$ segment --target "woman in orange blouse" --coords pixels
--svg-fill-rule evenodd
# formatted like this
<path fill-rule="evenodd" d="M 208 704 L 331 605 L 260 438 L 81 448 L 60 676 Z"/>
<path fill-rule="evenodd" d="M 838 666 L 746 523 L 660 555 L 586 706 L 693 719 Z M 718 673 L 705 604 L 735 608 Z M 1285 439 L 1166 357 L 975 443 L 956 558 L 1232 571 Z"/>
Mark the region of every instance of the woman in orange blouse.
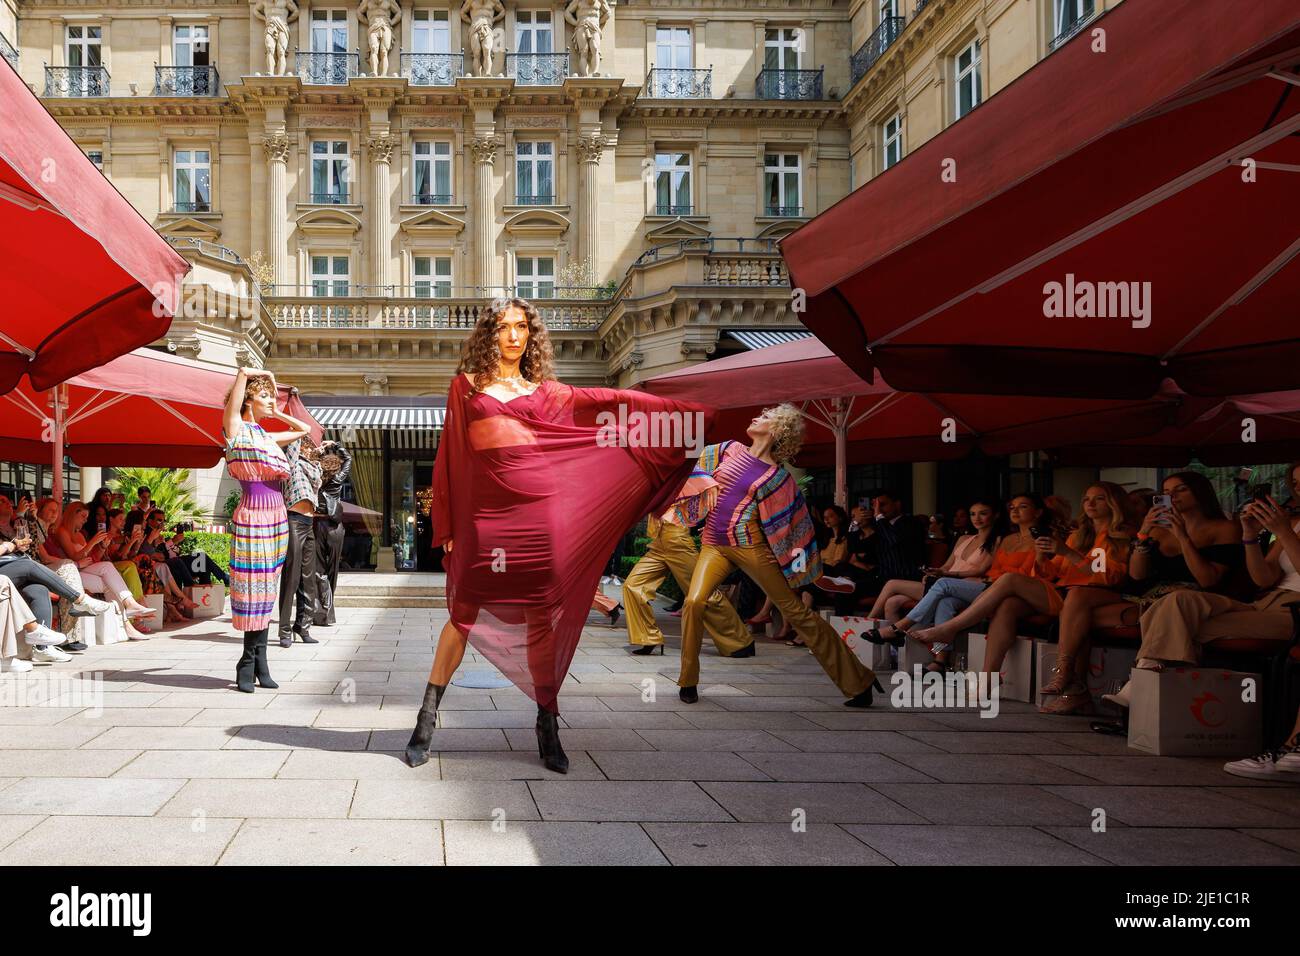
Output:
<path fill-rule="evenodd" d="M 989 623 L 984 671 L 998 672 L 1016 637 L 1018 621 L 1035 613 L 1056 616 L 1062 612 L 1068 591 L 1082 587 L 1114 587 L 1126 576 L 1129 545 L 1127 523 L 1110 484 L 1104 483 L 1090 487 L 1084 495 L 1083 512 L 1076 531 L 1066 539 L 1050 510 L 1035 508 L 1042 500 L 1028 495 L 1014 499 L 1011 506 L 1012 519 L 1020 528 L 1020 536 L 1032 538 L 1033 550 L 1010 559 L 1004 573 L 964 611 L 942 625 L 912 633 L 917 639 L 932 645 L 947 645 L 962 630 L 987 619 Z M 1027 502 L 1040 512 L 1038 523 L 1025 527 L 1022 522 Z"/>

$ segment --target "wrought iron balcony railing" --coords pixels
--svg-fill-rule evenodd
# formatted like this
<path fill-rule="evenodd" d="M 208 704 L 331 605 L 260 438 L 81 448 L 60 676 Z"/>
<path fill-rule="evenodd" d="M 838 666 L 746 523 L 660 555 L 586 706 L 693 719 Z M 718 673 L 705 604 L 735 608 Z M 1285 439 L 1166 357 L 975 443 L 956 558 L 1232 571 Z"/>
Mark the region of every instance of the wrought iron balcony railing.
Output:
<path fill-rule="evenodd" d="M 766 205 L 764 215 L 771 217 L 803 217 L 803 206 L 782 206 Z"/>
<path fill-rule="evenodd" d="M 311 192 L 309 201 L 311 204 L 324 205 L 340 205 L 349 203 L 349 193 L 346 191 L 329 191 L 327 192 Z"/>
<path fill-rule="evenodd" d="M 1065 26 L 1060 33 L 1050 41 L 1049 49 L 1054 51 L 1066 43 L 1082 30 L 1084 26 L 1094 18 L 1096 11 L 1092 11 L 1079 18 L 1072 23 Z"/>
<path fill-rule="evenodd" d="M 17 50 L 2 33 L 0 36 L 0 54 L 16 71 L 18 66 L 19 54 Z"/>
<path fill-rule="evenodd" d="M 551 205 L 555 204 L 555 198 L 554 194 L 517 194 L 515 200 L 515 205 Z"/>
<path fill-rule="evenodd" d="M 305 84 L 342 86 L 347 85 L 349 78 L 359 75 L 359 53 L 329 52 L 307 52 L 297 51 L 295 55 L 295 70 Z"/>
<path fill-rule="evenodd" d="M 216 66 L 155 66 L 155 77 L 154 96 L 216 96 L 219 84 L 218 72 Z"/>
<path fill-rule="evenodd" d="M 204 213 L 211 212 L 211 202 L 206 200 L 198 201 L 180 201 L 173 204 L 173 212 L 184 213 Z"/>
<path fill-rule="evenodd" d="M 865 75 L 873 64 L 878 60 L 901 33 L 906 22 L 904 17 L 884 17 L 879 25 L 856 52 L 851 56 L 851 81 L 854 85 Z"/>
<path fill-rule="evenodd" d="M 711 67 L 700 69 L 668 69 L 655 67 L 650 70 L 643 94 L 651 98 L 712 98 L 712 90 L 711 83 L 712 71 Z"/>
<path fill-rule="evenodd" d="M 55 67 L 45 66 L 45 97 L 100 97 L 109 95 L 110 77 L 106 67 L 100 66 L 77 67 L 69 66 Z"/>
<path fill-rule="evenodd" d="M 432 206 L 453 205 L 453 196 L 448 194 L 418 193 L 412 196 L 412 203 L 418 205 L 428 205 Z"/>
<path fill-rule="evenodd" d="M 400 57 L 401 75 L 406 76 L 412 86 L 453 86 L 457 77 L 463 75 L 463 53 L 402 53 Z"/>
<path fill-rule="evenodd" d="M 823 98 L 823 68 L 812 70 L 768 69 L 761 70 L 756 79 L 756 98 L 763 99 L 792 100 L 819 100 Z"/>
<path fill-rule="evenodd" d="M 513 78 L 518 85 L 562 85 L 568 74 L 569 66 L 569 53 L 515 53 L 506 55 L 507 76 Z"/>
<path fill-rule="evenodd" d="M 662 216 L 686 216 L 693 215 L 694 206 L 692 205 L 657 203 L 655 207 L 655 215 Z"/>

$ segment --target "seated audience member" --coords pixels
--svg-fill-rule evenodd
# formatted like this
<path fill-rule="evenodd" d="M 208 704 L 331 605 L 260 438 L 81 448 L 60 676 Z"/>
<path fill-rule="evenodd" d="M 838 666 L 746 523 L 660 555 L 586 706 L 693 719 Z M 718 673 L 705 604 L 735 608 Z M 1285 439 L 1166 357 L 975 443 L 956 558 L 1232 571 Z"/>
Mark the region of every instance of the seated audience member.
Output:
<path fill-rule="evenodd" d="M 847 532 L 847 562 L 841 565 L 836 576 L 849 578 L 854 584 L 853 592 L 836 595 L 833 600 L 836 614 L 842 616 L 857 614 L 857 605 L 865 596 L 877 593 L 879 589 L 877 546 L 878 541 L 870 509 L 859 503 L 850 513 L 851 520 Z"/>
<path fill-rule="evenodd" d="M 1267 751 L 1257 756 L 1227 763 L 1223 769 L 1230 774 L 1243 777 L 1282 780 L 1287 780 L 1286 774 L 1292 774 L 1291 780 L 1300 784 L 1300 711 L 1298 711 L 1292 733 L 1277 751 Z"/>
<path fill-rule="evenodd" d="M 878 579 L 881 583 L 893 579 L 920 580 L 925 553 L 926 521 L 905 513 L 901 497 L 893 490 L 883 489 L 876 494 L 873 502 L 875 511 L 873 524 L 877 538 Z"/>
<path fill-rule="evenodd" d="M 120 508 L 109 510 L 109 537 L 106 543 L 105 555 L 122 574 L 128 585 L 132 587 L 132 575 L 139 584 L 142 594 L 158 594 L 163 596 L 165 620 L 169 622 L 179 622 L 186 619 L 185 611 L 194 609 L 198 605 L 179 589 L 165 565 L 156 565 L 148 555 L 140 555 L 139 549 L 143 541 L 144 524 L 138 519 L 127 530 L 128 514 Z M 143 518 L 142 512 L 131 512 L 132 517 Z M 133 592 L 139 601 L 142 595 L 136 593 L 133 586 Z"/>
<path fill-rule="evenodd" d="M 1300 599 L 1300 536 L 1300 518 L 1288 515 L 1272 497 L 1247 503 L 1240 515 L 1246 566 L 1253 584 L 1266 591 L 1253 602 L 1243 602 L 1218 593 L 1187 588 L 1167 594 L 1141 613 L 1142 640 L 1135 667 L 1161 671 L 1166 664 L 1198 664 L 1203 644 L 1224 638 L 1247 637 L 1263 640 L 1289 641 L 1293 634 L 1292 618 L 1286 604 Z M 1108 698 L 1124 706 L 1129 706 L 1129 684 Z M 1273 534 L 1275 540 L 1266 554 L 1260 547 L 1260 534 L 1265 528 Z M 1293 478 L 1300 469 L 1300 461 L 1288 472 Z"/>
<path fill-rule="evenodd" d="M 228 587 L 229 579 L 227 574 L 201 550 L 197 549 L 188 554 L 182 554 L 181 547 L 186 532 L 178 526 L 169 537 L 166 532 L 164 511 L 155 508 L 147 514 L 145 538 L 141 550 L 167 565 L 180 588 L 189 588 L 197 584 L 209 584 L 213 576 Z"/>
<path fill-rule="evenodd" d="M 916 639 L 932 645 L 932 650 L 945 649 L 959 632 L 982 621 L 989 620 L 984 672 L 997 673 L 1016 638 L 1018 621 L 1033 614 L 1059 616 L 1071 589 L 1088 586 L 1114 587 L 1125 578 L 1131 543 L 1124 513 L 1114 501 L 1123 496 L 1123 490 L 1108 484 L 1094 485 L 1085 492 L 1082 513 L 1075 531 L 1067 535 L 1059 520 L 1047 522 L 1043 517 L 1053 515 L 1046 502 L 1032 495 L 1017 496 L 1012 505 L 1012 522 L 1023 520 L 1025 505 L 1039 512 L 1039 523 L 1021 531 L 1032 536 L 1034 548 L 1032 562 L 1027 568 L 1001 574 L 968 608 L 944 623 L 911 633 Z"/>
<path fill-rule="evenodd" d="M 57 525 L 51 529 L 44 548 L 55 559 L 68 559 L 75 563 L 87 590 L 104 594 L 109 601 L 120 608 L 128 637 L 133 640 L 145 639 L 148 629 L 134 622 L 138 619 L 153 616 L 155 611 L 135 600 L 122 576 L 112 564 L 95 556 L 99 548 L 108 535 L 107 530 L 87 540 L 81 531 L 88 509 L 81 502 L 73 502 L 66 507 Z"/>
<path fill-rule="evenodd" d="M 132 506 L 132 510 L 142 512 L 147 514 L 155 508 L 152 501 L 150 488 L 146 486 L 142 486 L 138 488 L 138 496 L 137 500 Z"/>
<path fill-rule="evenodd" d="M 968 508 L 960 507 L 955 509 L 949 526 L 950 536 L 955 540 L 964 536 L 979 533 L 971 521 Z"/>
<path fill-rule="evenodd" d="M 1153 488 L 1141 487 L 1129 492 L 1129 503 L 1128 508 L 1131 519 L 1136 525 L 1140 525 L 1153 504 L 1153 497 L 1159 493 Z"/>
<path fill-rule="evenodd" d="M 1055 697 L 1041 708 L 1042 713 L 1062 715 L 1090 712 L 1092 708 L 1091 697 L 1086 684 L 1088 660 L 1091 648 L 1089 636 L 1094 627 L 1120 623 L 1126 603 L 1119 590 L 1125 576 L 1122 572 L 1085 585 L 1068 587 L 1058 618 L 1058 650 L 1052 678 L 1042 689 L 1045 695 Z M 1089 523 L 1097 527 L 1099 515 L 1115 515 L 1107 533 L 1111 541 L 1125 539 L 1123 559 L 1131 572 L 1134 528 L 1128 509 L 1130 497 L 1121 487 L 1109 482 L 1099 482 L 1085 491 L 1084 512 L 1079 520 L 1080 536 Z M 1094 569 L 1113 560 L 1113 554 L 1099 535 L 1088 552 Z"/>
<path fill-rule="evenodd" d="M 64 635 L 51 629 L 48 610 L 45 621 L 40 620 L 24 598 L 24 591 L 9 577 L 0 575 L 0 662 L 5 670 L 12 672 L 30 671 L 34 663 L 52 663 L 69 661 L 73 658 L 59 649 L 57 645 L 64 640 Z M 20 636 L 31 649 L 29 660 L 22 657 L 18 641 Z M 50 607 L 48 591 L 42 590 L 45 609 Z"/>
<path fill-rule="evenodd" d="M 991 571 L 999 544 L 1006 532 L 1000 509 L 990 501 L 978 499 L 970 506 L 968 513 L 975 533 L 961 538 L 946 562 L 941 567 L 927 569 L 927 582 L 889 581 L 869 614 L 876 620 L 883 618 L 894 623 L 875 628 L 865 638 L 874 643 L 888 643 L 902 647 L 903 637 L 913 626 L 944 622 L 969 605 L 985 588 L 989 575 L 996 577 L 999 572 Z"/>
<path fill-rule="evenodd" d="M 822 530 L 818 537 L 818 545 L 821 552 L 824 575 L 828 577 L 849 577 L 848 527 L 850 518 L 843 508 L 833 504 L 817 511 L 818 524 Z M 811 607 L 818 602 L 833 603 L 833 595 L 814 585 L 807 585 L 797 589 L 804 606 Z M 797 636 L 791 637 L 792 627 L 787 620 L 775 638 L 783 640 L 791 646 L 806 646 Z M 759 616 L 767 615 L 770 621 L 770 597 Z"/>

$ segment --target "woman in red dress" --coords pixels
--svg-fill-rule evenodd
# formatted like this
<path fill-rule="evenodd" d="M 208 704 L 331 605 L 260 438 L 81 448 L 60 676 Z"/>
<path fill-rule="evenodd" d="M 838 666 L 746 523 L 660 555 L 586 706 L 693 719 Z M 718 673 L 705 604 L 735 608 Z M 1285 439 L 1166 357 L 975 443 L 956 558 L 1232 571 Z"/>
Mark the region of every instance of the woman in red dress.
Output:
<path fill-rule="evenodd" d="M 557 699 L 607 560 L 619 538 L 646 513 L 663 511 L 686 479 L 702 448 L 707 419 L 703 407 L 630 391 L 565 386 L 554 379 L 551 343 L 541 317 L 532 305 L 518 298 L 497 300 L 482 315 L 470 336 L 449 393 L 444 428 L 436 459 L 432 505 L 434 547 L 445 547 L 449 620 L 441 632 L 428 685 L 405 758 L 415 767 L 428 761 L 439 702 L 463 656 L 467 640 L 538 705 L 537 734 L 539 754 L 547 768 L 564 774 L 568 765 L 557 732 Z"/>

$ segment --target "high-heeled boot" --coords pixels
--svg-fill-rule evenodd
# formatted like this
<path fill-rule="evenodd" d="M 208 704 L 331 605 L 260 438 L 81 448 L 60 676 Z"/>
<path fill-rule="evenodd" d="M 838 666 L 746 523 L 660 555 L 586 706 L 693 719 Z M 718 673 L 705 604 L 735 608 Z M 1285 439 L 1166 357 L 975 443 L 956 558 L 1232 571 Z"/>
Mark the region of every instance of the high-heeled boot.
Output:
<path fill-rule="evenodd" d="M 557 773 L 566 774 L 569 766 L 568 759 L 562 748 L 558 733 L 558 716 L 539 705 L 536 729 L 539 750 L 539 754 L 545 767 Z"/>
<path fill-rule="evenodd" d="M 426 686 L 424 698 L 418 715 L 416 725 L 405 751 L 406 762 L 412 767 L 417 767 L 427 762 L 429 758 L 433 731 L 436 725 L 437 709 L 447 686 L 430 683 Z"/>
<path fill-rule="evenodd" d="M 258 632 L 246 630 L 243 634 L 243 652 L 237 664 L 236 675 L 236 689 L 242 692 L 249 693 L 254 693 L 254 672 L 256 660 L 256 645 Z"/>
<path fill-rule="evenodd" d="M 269 671 L 269 665 L 267 657 L 269 629 L 264 629 L 259 632 L 255 648 L 255 676 L 259 685 L 267 689 L 277 689 L 279 685 L 273 680 Z"/>

